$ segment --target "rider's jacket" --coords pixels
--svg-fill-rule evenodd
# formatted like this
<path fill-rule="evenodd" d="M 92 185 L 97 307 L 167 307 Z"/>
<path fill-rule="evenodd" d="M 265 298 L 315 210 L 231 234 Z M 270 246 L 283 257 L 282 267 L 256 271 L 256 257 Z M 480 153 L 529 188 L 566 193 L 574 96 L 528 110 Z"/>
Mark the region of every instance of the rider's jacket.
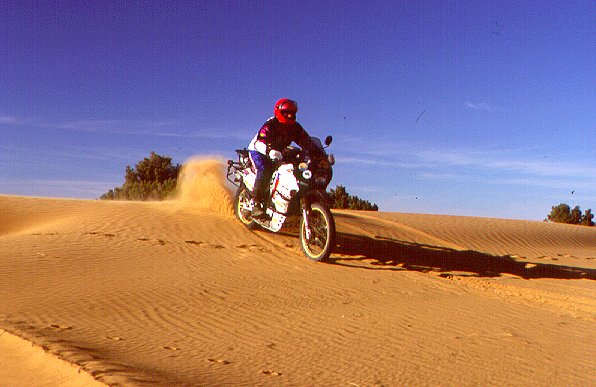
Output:
<path fill-rule="evenodd" d="M 249 144 L 248 149 L 254 151 L 261 153 L 267 156 L 271 149 L 281 151 L 293 142 L 297 144 L 302 148 L 309 150 L 314 148 L 311 138 L 302 126 L 297 121 L 293 124 L 283 124 L 274 116 L 267 120 Z"/>

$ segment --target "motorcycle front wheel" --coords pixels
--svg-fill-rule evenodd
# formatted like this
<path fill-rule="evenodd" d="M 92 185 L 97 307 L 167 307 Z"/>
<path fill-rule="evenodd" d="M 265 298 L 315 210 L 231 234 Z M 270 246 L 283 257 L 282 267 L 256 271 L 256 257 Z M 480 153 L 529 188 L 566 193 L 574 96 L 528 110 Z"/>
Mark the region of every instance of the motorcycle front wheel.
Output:
<path fill-rule="evenodd" d="M 313 261 L 320 262 L 326 261 L 329 257 L 335 245 L 335 225 L 333 215 L 328 207 L 320 203 L 312 203 L 311 210 L 308 214 L 308 224 L 310 231 L 310 238 L 307 238 L 307 232 L 304 217 L 301 218 L 300 225 L 300 240 L 302 249 L 307 258 Z"/>
<path fill-rule="evenodd" d="M 248 229 L 253 229 L 257 226 L 256 222 L 252 219 L 251 214 L 252 210 L 251 199 L 245 186 L 241 185 L 238 189 L 235 196 L 234 201 L 234 211 L 236 216 L 240 222 L 244 224 Z"/>

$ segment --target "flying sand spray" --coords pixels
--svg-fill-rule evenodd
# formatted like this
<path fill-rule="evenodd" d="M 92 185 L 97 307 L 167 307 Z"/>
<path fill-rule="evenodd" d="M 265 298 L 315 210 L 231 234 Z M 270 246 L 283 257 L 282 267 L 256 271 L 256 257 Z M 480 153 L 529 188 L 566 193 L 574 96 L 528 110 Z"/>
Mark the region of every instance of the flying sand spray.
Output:
<path fill-rule="evenodd" d="M 185 162 L 179 174 L 176 199 L 186 205 L 202 209 L 209 209 L 223 216 L 234 216 L 231 192 L 226 188 L 224 163 L 222 160 L 212 157 L 205 157 L 195 156 Z"/>

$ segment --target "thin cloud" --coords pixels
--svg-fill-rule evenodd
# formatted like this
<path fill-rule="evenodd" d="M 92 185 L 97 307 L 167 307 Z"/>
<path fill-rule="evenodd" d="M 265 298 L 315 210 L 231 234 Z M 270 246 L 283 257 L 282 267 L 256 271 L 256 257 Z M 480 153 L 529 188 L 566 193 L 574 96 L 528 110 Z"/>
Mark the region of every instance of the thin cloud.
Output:
<path fill-rule="evenodd" d="M 470 102 L 466 102 L 466 107 L 473 110 L 486 111 L 492 111 L 496 110 L 496 109 L 487 103 L 483 102 L 478 103 Z"/>
<path fill-rule="evenodd" d="M 395 142 L 382 140 L 371 138 L 348 135 L 342 135 L 341 138 L 336 136 L 333 143 L 331 146 L 331 152 L 339 150 L 363 155 L 378 156 L 392 158 L 396 156 L 410 151 L 415 145 L 402 142 Z M 366 147 L 361 146 L 366 143 Z"/>
<path fill-rule="evenodd" d="M 0 156 L 7 158 L 25 160 L 48 160 L 48 163 L 54 163 L 55 160 L 80 159 L 106 161 L 117 159 L 126 160 L 130 158 L 129 151 L 125 149 L 119 151 L 114 148 L 98 148 L 89 146 L 69 147 L 49 147 L 33 152 L 28 147 L 5 145 L 0 145 Z"/>
<path fill-rule="evenodd" d="M 425 148 L 417 144 L 393 143 L 388 142 L 378 143 L 371 143 L 371 140 L 366 140 L 367 148 L 362 150 L 356 147 L 348 151 L 344 149 L 340 152 L 335 152 L 338 163 L 396 167 L 407 169 L 418 169 L 421 173 L 426 172 L 431 173 L 438 170 L 442 172 L 456 173 L 463 172 L 469 173 L 474 171 L 478 174 L 491 172 L 511 174 L 523 177 L 562 177 L 570 179 L 596 179 L 596 167 L 589 163 L 583 163 L 564 161 L 555 161 L 528 156 L 519 158 L 519 154 L 528 153 L 531 149 L 468 150 L 470 149 L 450 150 L 437 149 L 431 150 L 420 150 Z M 359 143 L 365 143 L 364 139 Z"/>
<path fill-rule="evenodd" d="M 77 198 L 97 198 L 102 194 L 115 187 L 121 185 L 121 182 L 103 182 L 83 180 L 37 180 L 33 179 L 17 180 L 3 180 L 0 184 L 0 190 L 6 194 L 34 196 L 62 197 Z"/>
<path fill-rule="evenodd" d="M 554 162 L 531 160 L 497 160 L 490 162 L 486 162 L 486 166 L 492 168 L 515 171 L 528 174 L 544 176 L 564 176 L 569 177 L 596 178 L 596 168 L 594 167 L 562 162 Z"/>
<path fill-rule="evenodd" d="M 473 176 L 469 176 L 462 174 L 451 173 L 445 172 L 422 172 L 417 175 L 423 179 L 435 181 L 437 180 L 444 181 L 454 181 L 471 180 Z"/>
<path fill-rule="evenodd" d="M 567 191 L 573 189 L 574 191 L 593 192 L 596 188 L 596 182 L 582 180 L 570 182 L 570 181 L 563 179 L 541 178 L 505 178 L 503 179 L 496 179 L 492 180 L 486 179 L 486 183 L 490 183 L 508 185 L 537 186 L 558 189 L 563 191 Z"/>
<path fill-rule="evenodd" d="M 372 165 L 379 166 L 394 166 L 395 164 L 391 162 L 380 160 L 366 159 L 350 157 L 342 157 L 337 154 L 336 159 L 336 163 L 347 164 Z"/>
<path fill-rule="evenodd" d="M 68 122 L 55 125 L 50 124 L 44 125 L 45 127 L 59 129 L 65 129 L 86 132 L 98 133 L 133 134 L 156 134 L 159 129 L 171 127 L 176 125 L 177 123 L 160 121 L 137 121 L 115 120 L 82 120 L 78 121 Z"/>
<path fill-rule="evenodd" d="M 112 120 L 82 120 L 54 125 L 48 124 L 43 127 L 95 133 L 107 133 L 123 135 L 133 135 L 174 138 L 201 138 L 212 139 L 235 138 L 243 138 L 247 137 L 247 133 L 231 132 L 227 130 L 206 128 L 195 130 L 172 130 L 172 128 L 185 126 L 183 124 L 171 121 L 134 121 Z"/>
<path fill-rule="evenodd" d="M 415 169 L 424 167 L 424 165 L 419 163 L 415 163 L 400 161 L 390 161 L 378 159 L 370 158 L 344 157 L 340 155 L 335 155 L 336 161 L 339 165 L 346 164 L 356 164 L 366 166 L 393 167 L 393 168 L 397 167 L 407 169 Z"/>
<path fill-rule="evenodd" d="M 573 179 L 546 177 L 528 177 L 524 176 L 504 177 L 490 177 L 475 173 L 459 173 L 435 171 L 433 172 L 421 172 L 418 176 L 424 180 L 437 181 L 446 181 L 451 182 L 455 181 L 497 185 L 514 186 L 543 187 L 560 190 L 569 190 L 573 189 L 578 191 L 587 192 L 593 192 L 596 188 L 596 183 L 588 180 L 580 179 L 575 180 Z"/>
<path fill-rule="evenodd" d="M 359 186 L 355 185 L 357 186 L 350 186 L 349 190 L 352 191 L 356 192 L 371 193 L 382 193 L 386 191 L 386 188 L 384 187 L 361 186 Z"/>
<path fill-rule="evenodd" d="M 202 138 L 206 139 L 247 138 L 251 136 L 246 132 L 212 128 L 190 129 L 184 129 L 187 125 L 173 121 L 149 121 L 127 120 L 83 120 L 58 123 L 31 119 L 19 119 L 15 117 L 7 116 L 0 116 L 0 124 L 9 125 L 24 125 L 47 130 L 64 130 L 89 133 L 102 133 L 118 135 L 134 135 L 150 137 L 181 138 Z M 172 128 L 180 128 L 175 130 Z"/>
<path fill-rule="evenodd" d="M 456 152 L 435 151 L 417 152 L 416 157 L 430 165 L 446 167 L 466 167 L 484 169 L 498 170 L 504 172 L 520 173 L 530 175 L 560 177 L 578 177 L 582 176 L 585 178 L 596 177 L 596 167 L 585 165 L 566 162 L 554 162 L 545 160 L 527 159 L 499 159 L 496 154 L 490 157 L 490 153 L 481 155 L 473 152 L 466 151 Z"/>
<path fill-rule="evenodd" d="M 14 125 L 18 123 L 19 121 L 16 117 L 6 116 L 0 116 L 0 124 L 10 125 Z"/>

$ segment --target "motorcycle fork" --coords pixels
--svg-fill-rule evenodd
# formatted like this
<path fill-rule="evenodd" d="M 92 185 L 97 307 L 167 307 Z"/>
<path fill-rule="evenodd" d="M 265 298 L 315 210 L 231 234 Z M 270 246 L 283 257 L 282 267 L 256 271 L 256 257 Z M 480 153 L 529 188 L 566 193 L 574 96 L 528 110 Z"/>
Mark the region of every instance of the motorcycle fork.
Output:
<path fill-rule="evenodd" d="M 309 216 L 311 206 L 310 205 L 310 201 L 308 198 L 304 198 L 302 202 L 302 215 L 304 220 L 305 234 L 306 240 L 310 240 L 312 235 L 309 223 L 309 219 L 308 214 Z"/>
<path fill-rule="evenodd" d="M 311 231 L 309 225 L 308 215 L 308 211 L 304 208 L 303 209 L 303 216 L 304 220 L 305 234 L 306 240 L 310 240 L 311 238 Z"/>

